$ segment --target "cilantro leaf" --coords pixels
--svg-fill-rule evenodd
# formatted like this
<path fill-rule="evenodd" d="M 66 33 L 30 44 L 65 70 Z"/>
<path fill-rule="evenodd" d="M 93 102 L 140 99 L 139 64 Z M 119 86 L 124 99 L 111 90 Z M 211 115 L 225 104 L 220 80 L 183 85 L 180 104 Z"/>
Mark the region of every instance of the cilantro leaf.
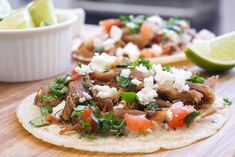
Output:
<path fill-rule="evenodd" d="M 190 126 L 195 118 L 201 115 L 200 111 L 195 111 L 193 112 L 192 112 L 183 119 L 183 120 L 185 123 L 187 127 L 191 127 Z"/>
<path fill-rule="evenodd" d="M 119 85 L 122 87 L 126 88 L 130 86 L 131 85 L 131 81 L 129 79 L 119 75 L 119 76 L 116 77 L 116 79 Z"/>
<path fill-rule="evenodd" d="M 152 65 L 148 59 L 141 57 L 141 58 L 135 61 L 126 68 L 133 69 L 134 69 L 138 66 L 142 64 L 144 66 L 149 70 L 152 68 Z"/>
<path fill-rule="evenodd" d="M 41 102 L 51 102 L 56 100 L 57 98 L 55 96 L 49 95 L 43 95 L 39 98 Z"/>
<path fill-rule="evenodd" d="M 131 103 L 138 102 L 138 95 L 137 97 L 136 93 L 132 92 L 122 92 L 120 95 L 120 97 L 123 99 L 121 100 L 125 100 L 127 103 Z"/>
<path fill-rule="evenodd" d="M 223 98 L 223 104 L 226 105 L 232 105 L 232 102 L 227 98 Z"/>
<path fill-rule="evenodd" d="M 165 66 L 161 69 L 164 71 L 171 72 L 171 67 L 168 65 Z"/>
<path fill-rule="evenodd" d="M 151 102 L 147 105 L 147 109 L 149 109 L 155 111 L 160 111 L 161 109 L 159 105 L 155 102 Z"/>
<path fill-rule="evenodd" d="M 102 48 L 95 48 L 93 49 L 93 53 L 99 53 L 99 54 L 103 52 L 104 52 L 104 48 L 100 47 Z"/>
<path fill-rule="evenodd" d="M 196 73 L 196 75 L 191 77 L 191 78 L 187 80 L 187 81 L 195 83 L 204 83 L 204 81 L 205 81 L 203 77 L 201 77 L 199 73 Z"/>
<path fill-rule="evenodd" d="M 36 127 L 40 127 L 50 125 L 50 122 L 46 120 L 46 116 L 49 114 L 51 114 L 53 110 L 52 111 L 52 106 L 46 105 L 45 106 L 41 106 L 40 108 L 41 112 L 41 116 L 39 117 L 37 117 L 30 121 L 30 124 Z"/>
<path fill-rule="evenodd" d="M 30 124 L 36 127 L 40 127 L 50 125 L 50 122 L 46 120 L 46 116 L 39 116 L 41 117 L 34 118 L 34 119 L 30 121 Z"/>

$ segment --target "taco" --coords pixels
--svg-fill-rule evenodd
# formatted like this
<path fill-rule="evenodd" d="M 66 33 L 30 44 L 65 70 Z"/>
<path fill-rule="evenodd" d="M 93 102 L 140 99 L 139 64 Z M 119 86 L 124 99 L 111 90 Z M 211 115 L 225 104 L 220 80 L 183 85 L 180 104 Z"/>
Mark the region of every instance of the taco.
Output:
<path fill-rule="evenodd" d="M 186 146 L 210 136 L 214 134 L 224 125 L 228 118 L 228 106 L 223 104 L 215 95 L 213 88 L 218 80 L 218 76 L 213 76 L 209 78 L 205 79 L 197 73 L 193 73 L 184 69 L 179 69 L 168 66 L 162 66 L 158 64 L 151 64 L 149 60 L 142 58 L 134 61 L 126 60 L 120 60 L 116 57 L 103 54 L 96 54 L 88 65 L 80 64 L 72 70 L 70 74 L 62 78 L 58 78 L 49 84 L 47 88 L 41 88 L 34 94 L 25 99 L 19 106 L 17 110 L 17 117 L 27 131 L 36 137 L 50 143 L 57 145 L 81 150 L 114 153 L 119 153 L 123 152 L 128 153 L 144 153 L 157 151 L 160 149 L 172 149 Z"/>
<path fill-rule="evenodd" d="M 106 53 L 110 55 L 116 56 L 120 58 L 127 57 L 131 60 L 135 60 L 141 57 L 149 58 L 152 63 L 168 64 L 183 61 L 181 60 L 186 60 L 184 53 L 185 48 L 189 46 L 191 43 L 200 42 L 214 38 L 216 36 L 211 32 L 204 29 L 198 32 L 194 29 L 190 27 L 190 23 L 188 20 L 174 17 L 167 20 L 162 19 L 159 15 L 146 16 L 142 15 L 136 16 L 121 16 L 117 19 L 109 19 L 100 21 L 100 27 L 102 31 L 90 38 L 85 39 L 80 45 L 73 53 L 73 58 L 83 61 L 87 61 L 89 62 L 95 53 Z"/>

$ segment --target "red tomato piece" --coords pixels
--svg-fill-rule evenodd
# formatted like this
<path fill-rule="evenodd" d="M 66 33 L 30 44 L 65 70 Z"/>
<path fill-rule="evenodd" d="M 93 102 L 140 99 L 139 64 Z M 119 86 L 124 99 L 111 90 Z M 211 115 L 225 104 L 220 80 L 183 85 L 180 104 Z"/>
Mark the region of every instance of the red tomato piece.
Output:
<path fill-rule="evenodd" d="M 57 124 L 58 123 L 58 119 L 51 114 L 49 114 L 46 116 L 46 120 L 54 124 Z"/>
<path fill-rule="evenodd" d="M 174 127 L 185 127 L 186 125 L 184 121 L 184 118 L 189 115 L 189 114 L 195 110 L 192 106 L 185 106 L 181 108 L 171 109 L 170 110 L 172 113 L 172 119 L 168 121 L 169 126 Z"/>
<path fill-rule="evenodd" d="M 140 29 L 140 33 L 144 39 L 148 39 L 148 40 L 153 38 L 155 34 L 153 27 L 150 23 L 146 22 L 145 22 L 141 25 Z"/>
<path fill-rule="evenodd" d="M 93 111 L 91 108 L 88 107 L 84 109 L 82 113 L 82 117 L 90 123 L 92 130 L 91 131 L 92 133 L 96 133 L 96 122 L 92 119 L 91 115 Z"/>
<path fill-rule="evenodd" d="M 113 25 L 114 26 L 118 26 L 118 27 L 122 26 L 122 22 L 120 20 L 116 19 L 106 19 L 108 20 L 104 20 L 100 22 L 100 25 L 103 26 L 106 32 L 110 32 L 110 31 Z"/>
<path fill-rule="evenodd" d="M 75 70 L 74 68 L 71 72 L 72 76 L 70 80 L 74 81 L 75 80 L 79 79 L 80 76 Z"/>
<path fill-rule="evenodd" d="M 154 128 L 155 126 L 155 125 L 151 120 L 145 119 L 147 118 L 131 115 L 126 113 L 124 116 L 127 126 L 127 128 L 130 130 L 128 131 L 137 132 L 145 131 L 150 128 Z"/>

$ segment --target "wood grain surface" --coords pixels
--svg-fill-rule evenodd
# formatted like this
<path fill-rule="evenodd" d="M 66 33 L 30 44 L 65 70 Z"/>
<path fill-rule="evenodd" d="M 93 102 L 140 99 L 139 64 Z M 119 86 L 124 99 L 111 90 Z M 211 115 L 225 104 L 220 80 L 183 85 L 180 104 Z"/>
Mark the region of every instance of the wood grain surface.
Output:
<path fill-rule="evenodd" d="M 225 125 L 218 133 L 213 136 L 195 143 L 189 146 L 182 148 L 174 150 L 163 150 L 155 153 L 149 154 L 109 154 L 99 153 L 80 151 L 72 149 L 66 149 L 62 147 L 55 146 L 51 144 L 46 143 L 34 137 L 25 130 L 18 121 L 16 117 L 16 109 L 19 102 L 29 95 L 35 92 L 38 88 L 42 86 L 46 86 L 53 78 L 43 80 L 25 83 L 17 83 L 13 84 L 5 83 L 0 83 L 0 156 L 19 157 L 44 156 L 42 157 L 65 156 L 71 156 L 69 157 L 77 156 L 81 157 L 104 156 L 112 156 L 116 157 L 120 156 L 134 156 L 139 157 L 143 156 L 150 157 L 154 156 L 161 157 L 231 157 L 235 156 L 235 107 L 231 105 L 230 112 L 230 119 Z M 235 97 L 235 69 L 229 71 L 224 73 L 220 73 L 220 81 L 216 88 L 216 92 L 219 96 L 224 97 L 229 97 L 234 103 Z M 85 32 L 89 33 L 95 30 L 96 28 L 91 26 L 87 26 Z M 193 71 L 201 70 L 195 66 L 188 66 L 189 69 Z M 206 73 L 202 71 L 203 75 L 208 76 L 214 75 L 211 73 Z M 126 144 L 127 148 L 132 146 L 127 143 Z"/>

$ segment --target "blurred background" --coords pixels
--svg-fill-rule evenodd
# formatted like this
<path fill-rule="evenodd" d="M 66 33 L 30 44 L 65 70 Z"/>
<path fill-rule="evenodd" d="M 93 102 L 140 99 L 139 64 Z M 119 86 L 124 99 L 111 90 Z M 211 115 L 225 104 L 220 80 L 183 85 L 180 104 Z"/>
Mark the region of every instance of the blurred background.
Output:
<path fill-rule="evenodd" d="M 158 14 L 166 18 L 173 16 L 175 16 L 189 19 L 191 22 L 193 27 L 199 30 L 203 28 L 209 29 L 218 35 L 224 33 L 233 31 L 235 27 L 235 16 L 234 12 L 235 6 L 235 0 L 54 0 L 54 4 L 55 4 L 57 8 L 77 8 L 81 7 L 85 9 L 86 13 L 86 24 L 98 24 L 99 20 L 112 17 L 117 17 L 120 15 L 127 15 L 131 14 L 135 15 L 140 14 Z M 9 0 L 13 8 L 18 8 L 26 4 L 32 0 Z"/>

